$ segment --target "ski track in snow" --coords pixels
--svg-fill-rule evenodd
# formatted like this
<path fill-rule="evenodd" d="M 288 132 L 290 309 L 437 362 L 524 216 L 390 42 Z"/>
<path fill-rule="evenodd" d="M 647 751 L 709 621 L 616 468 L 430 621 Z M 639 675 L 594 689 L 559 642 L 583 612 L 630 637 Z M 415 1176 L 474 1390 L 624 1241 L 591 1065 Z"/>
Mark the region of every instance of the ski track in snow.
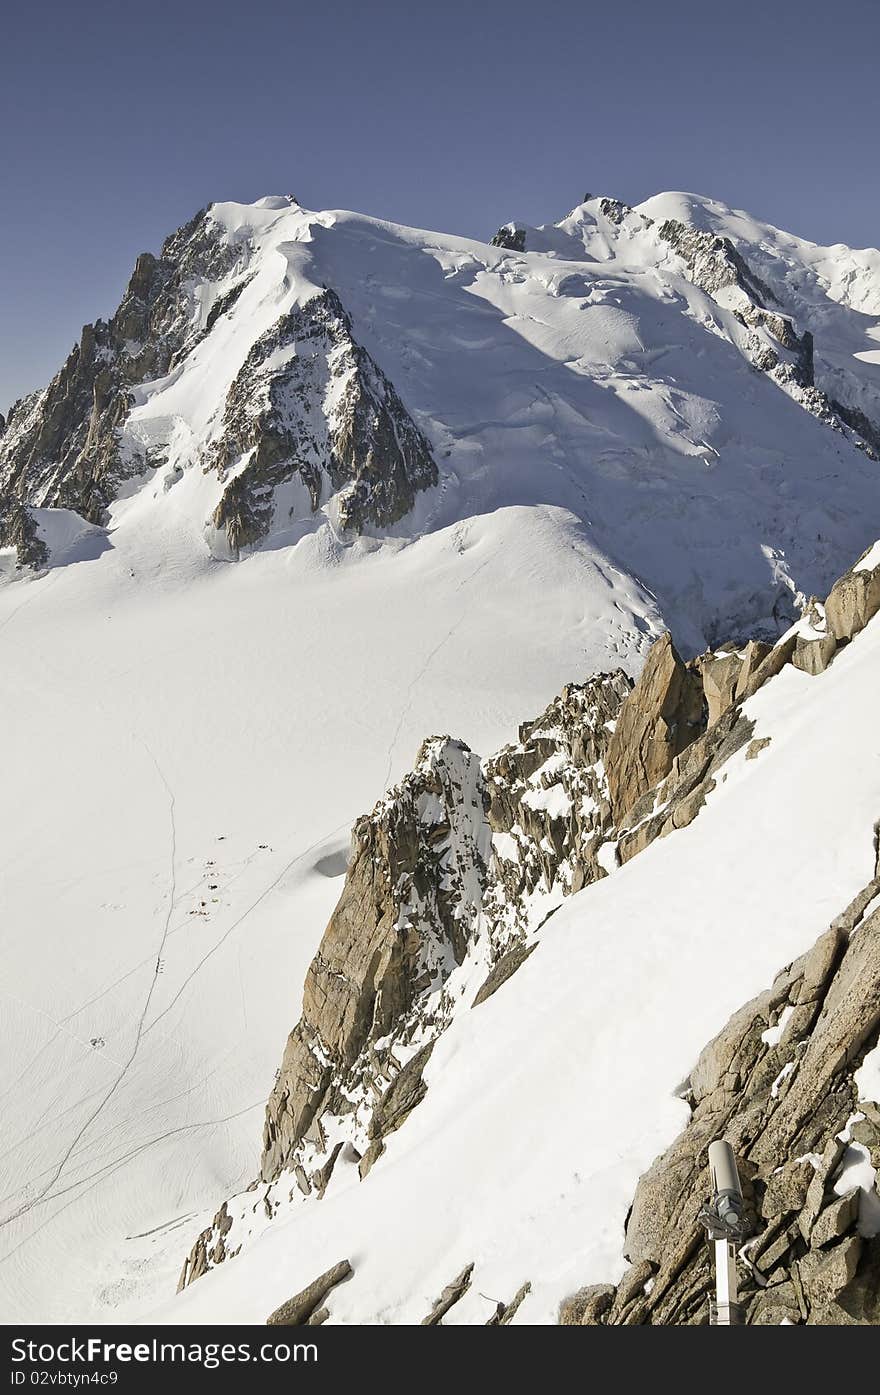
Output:
<path fill-rule="evenodd" d="M 467 607 L 430 651 L 418 671 L 409 683 L 405 691 L 405 699 L 400 711 L 399 717 L 388 747 L 387 760 L 382 793 L 389 789 L 394 762 L 394 754 L 404 725 L 411 711 L 415 692 L 436 657 L 456 633 L 468 614 Z M 489 563 L 490 559 L 477 566 L 468 578 L 459 584 L 459 590 L 471 584 L 475 578 Z"/>
<path fill-rule="evenodd" d="M 151 1022 L 144 1035 L 149 1034 L 177 1003 L 184 991 L 201 970 L 231 936 L 278 886 L 287 874 L 311 852 L 318 848 L 336 833 L 350 826 L 354 816 L 339 824 L 328 833 L 323 835 L 287 862 L 272 881 L 227 929 L 211 948 L 198 962 L 183 981 L 172 999 L 166 1006 Z"/>
<path fill-rule="evenodd" d="M 65 1205 L 36 1227 L 12 1248 L 0 1257 L 0 1266 L 10 1260 L 32 1241 L 44 1228 L 53 1223 L 58 1214 L 79 1202 L 85 1194 L 93 1190 L 137 1157 L 170 1138 L 197 1130 L 215 1128 L 243 1117 L 257 1109 L 265 1109 L 265 1101 L 261 1099 L 242 1109 L 214 1120 L 202 1121 L 178 1126 L 168 1130 L 140 1144 L 121 1158 L 112 1160 L 92 1173 L 53 1194 L 53 1199 L 63 1197 L 72 1192 L 76 1193 Z"/>
<path fill-rule="evenodd" d="M 151 1114 L 164 1109 L 202 1089 L 212 1077 L 217 1075 L 228 1062 L 221 1061 L 203 1076 L 178 1093 L 159 1100 L 142 1110 L 140 1114 L 141 1119 L 147 1118 Z M 125 1126 L 121 1123 L 112 1124 L 104 1133 L 96 1136 L 86 1145 L 83 1141 L 71 1152 L 69 1160 L 104 1142 Z M 95 1091 L 91 1095 L 79 1100 L 57 1115 L 53 1116 L 53 1123 L 65 1117 L 65 1115 L 78 1109 L 101 1091 Z M 76 1188 L 82 1179 L 78 1179 L 61 1191 L 53 1193 L 52 1199 Z M 35 1181 L 53 1169 L 49 1167 L 31 1179 Z M 20 1140 L 10 1151 L 14 1151 L 28 1140 Z M 4 1196 L 3 1201 L 10 1199 Z M 134 1156 L 131 1152 L 127 1157 Z"/>
<path fill-rule="evenodd" d="M 170 837 L 168 902 L 158 949 L 154 956 L 155 966 L 145 1002 L 137 1022 L 134 1045 L 127 1061 L 121 1063 L 104 1050 L 101 1056 L 119 1067 L 119 1075 L 77 1133 L 41 1191 L 8 1216 L 0 1219 L 0 1228 L 24 1214 L 42 1201 L 64 1195 L 92 1178 L 79 1179 L 69 1189 L 53 1190 L 64 1168 L 122 1083 L 136 1059 L 141 1042 L 175 1006 L 186 989 L 208 961 L 297 864 L 340 831 L 351 826 L 356 816 L 344 820 L 294 856 L 260 894 L 233 922 L 190 972 L 161 1012 L 145 1027 L 150 1004 L 163 967 L 162 956 L 169 934 L 172 914 L 177 904 L 175 797 L 154 754 L 143 738 L 131 733 L 142 746 L 152 763 L 167 794 Z M 466 609 L 431 650 L 407 687 L 404 701 L 389 746 L 383 790 L 388 788 L 393 767 L 394 750 L 412 706 L 414 693 L 436 656 L 450 640 L 467 614 Z M 64 1022 L 77 1015 L 149 961 L 142 961 L 107 988 L 59 1022 L 31 1004 L 22 1004 L 41 1014 L 85 1049 L 90 1050 L 90 1044 L 65 1027 Z M 489 563 L 489 559 L 480 564 L 457 589 L 465 589 Z M 119 1165 L 142 1152 L 144 1148 L 138 1148 L 119 1161 Z M 184 1130 L 177 1129 L 158 1136 L 155 1143 Z M 94 1177 L 99 1178 L 105 1170 L 100 1168 Z M 84 1101 L 69 1107 L 74 1110 Z"/>
<path fill-rule="evenodd" d="M 45 576 L 29 580 L 29 587 L 34 588 L 28 591 L 24 598 L 0 624 L 0 632 L 4 631 L 19 615 L 23 611 L 32 606 L 35 601 L 43 598 L 58 576 L 58 572 L 51 572 Z"/>
<path fill-rule="evenodd" d="M 48 1198 L 53 1188 L 78 1144 L 101 1114 L 124 1080 L 137 1056 L 144 1030 L 145 1020 L 162 967 L 162 958 L 174 905 L 176 882 L 176 845 L 175 796 L 151 750 L 142 742 L 154 766 L 168 797 L 169 841 L 169 883 L 168 902 L 155 961 L 155 967 L 143 1007 L 137 1022 L 134 1044 L 117 1077 L 94 1111 L 89 1115 L 62 1155 L 49 1180 L 35 1196 L 30 1198 L 7 1216 L 0 1218 L 0 1229 L 27 1213 Z"/>
<path fill-rule="evenodd" d="M 155 769 L 166 795 L 169 827 L 168 889 L 158 949 L 59 1021 L 41 1008 L 9 993 L 3 995 L 49 1021 L 57 1031 L 41 1049 L 46 1051 L 58 1034 L 63 1034 L 91 1053 L 91 1043 L 78 1036 L 65 1024 L 149 963 L 154 965 L 149 987 L 136 1024 L 134 1045 L 126 1061 L 119 1061 L 103 1048 L 100 1059 L 117 1066 L 119 1073 L 108 1090 L 94 1090 L 57 1112 L 49 1102 L 31 1132 L 17 1140 L 0 1158 L 21 1149 L 45 1127 L 54 1127 L 98 1096 L 99 1101 L 72 1138 L 58 1162 L 29 1178 L 29 1187 L 48 1174 L 42 1189 L 0 1220 L 0 1230 L 29 1213 L 33 1208 L 73 1193 L 69 1206 L 156 1144 L 194 1129 L 220 1126 L 265 1106 L 262 1099 L 219 1119 L 177 1126 L 142 1142 L 110 1162 L 60 1188 L 56 1186 L 69 1162 L 83 1152 L 84 1141 L 89 1137 L 88 1150 L 99 1146 L 106 1136 L 91 1137 L 93 1127 L 128 1076 L 145 1037 L 174 1006 L 192 980 L 227 939 L 275 889 L 291 869 L 338 832 L 350 826 L 355 816 L 346 819 L 293 857 L 231 925 L 183 981 L 171 1001 L 148 1025 L 146 1019 L 163 967 L 163 953 L 169 937 L 175 933 L 171 926 L 172 914 L 183 898 L 208 880 L 207 870 L 179 895 L 177 891 L 175 796 L 151 747 L 138 732 L 130 729 L 129 736 L 142 748 Z M 202 1078 L 172 1098 L 158 1101 L 141 1112 L 141 1118 L 199 1090 L 221 1069 L 219 1065 Z M 12 1257 L 44 1228 L 41 1224 L 0 1258 L 0 1264 Z M 225 883 L 225 889 L 247 871 L 257 855 L 252 852 L 237 873 Z M 101 702 L 98 706 L 111 721 L 114 714 Z M 13 1199 L 14 1193 L 0 1198 L 0 1205 Z M 4 1094 L 22 1083 L 16 1080 Z M 118 1131 L 121 1125 L 115 1124 L 110 1133 Z M 21 606 L 8 619 L 14 619 Z"/>
<path fill-rule="evenodd" d="M 140 960 L 123 974 L 86 1001 L 81 1003 L 68 1014 L 59 1020 L 59 1026 L 73 1019 L 110 993 L 152 960 L 152 956 L 147 956 Z M 209 873 L 204 871 L 198 880 L 188 885 L 177 897 L 174 909 L 181 905 L 186 898 L 201 887 L 207 880 Z M 225 882 L 223 887 L 224 893 L 244 874 L 256 858 L 255 852 L 243 860 L 240 870 Z M 186 929 L 187 920 L 183 919 L 180 924 L 170 929 L 167 938 L 171 938 Z"/>

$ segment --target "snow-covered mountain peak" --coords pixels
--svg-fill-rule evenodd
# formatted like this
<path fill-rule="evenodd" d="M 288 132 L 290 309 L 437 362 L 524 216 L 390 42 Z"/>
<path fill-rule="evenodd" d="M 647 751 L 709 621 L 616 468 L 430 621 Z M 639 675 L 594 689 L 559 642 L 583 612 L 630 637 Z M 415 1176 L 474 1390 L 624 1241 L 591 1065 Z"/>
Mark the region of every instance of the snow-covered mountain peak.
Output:
<path fill-rule="evenodd" d="M 789 623 L 799 598 L 826 588 L 840 564 L 866 544 L 879 481 L 871 457 L 880 453 L 880 331 L 866 310 L 880 293 L 874 254 L 841 254 L 836 281 L 824 273 L 833 256 L 694 195 L 668 194 L 633 209 L 613 198 L 591 197 L 554 226 L 508 225 L 488 244 L 342 211 L 308 211 L 289 195 L 213 204 L 167 240 L 159 257 L 143 254 L 113 319 L 90 326 L 52 385 L 14 407 L 0 439 L 0 541 L 16 548 L 18 561 L 43 566 L 80 553 L 88 526 L 113 529 L 114 548 L 172 550 L 180 564 L 196 569 L 266 548 L 294 547 L 313 560 L 368 546 L 397 548 L 507 508 L 549 507 L 574 520 L 583 548 L 605 574 L 625 575 L 643 592 L 636 611 L 646 620 L 655 602 L 691 651 L 719 634 Z"/>
<path fill-rule="evenodd" d="M 780 294 L 804 295 L 817 306 L 826 298 L 867 316 L 880 316 L 880 249 L 873 247 L 858 249 L 839 243 L 823 246 L 779 229 L 721 201 L 690 193 L 670 192 L 656 195 L 637 206 L 639 213 L 659 223 L 672 218 L 697 229 L 730 239 L 747 259 L 754 259 L 758 273 L 767 272 L 770 285 L 776 284 Z"/>
<path fill-rule="evenodd" d="M 512 223 L 500 228 L 493 241 L 512 250 L 539 252 L 551 258 L 605 262 L 624 259 L 628 256 L 638 258 L 639 239 L 648 231 L 648 221 L 636 210 L 615 199 L 601 196 L 590 196 L 558 223 L 534 227 L 521 223 Z M 643 256 L 652 256 L 648 249 L 654 241 L 649 237 L 645 243 Z"/>
<path fill-rule="evenodd" d="M 268 209 L 283 209 L 298 205 L 298 201 L 292 193 L 285 195 L 268 195 L 256 200 L 253 206 Z"/>

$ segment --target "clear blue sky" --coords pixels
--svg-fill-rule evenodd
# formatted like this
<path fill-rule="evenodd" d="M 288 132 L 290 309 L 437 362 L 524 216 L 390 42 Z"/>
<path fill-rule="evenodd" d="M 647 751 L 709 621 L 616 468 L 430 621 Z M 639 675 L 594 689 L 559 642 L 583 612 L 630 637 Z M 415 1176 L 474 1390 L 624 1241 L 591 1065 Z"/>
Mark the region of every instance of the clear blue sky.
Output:
<path fill-rule="evenodd" d="M 667 187 L 707 193 L 819 242 L 879 243 L 880 5 L 877 0 L 738 0 L 734 5 L 715 0 L 530 0 L 307 0 L 175 0 L 91 0 L 32 0 L 7 8 L 0 33 L 0 406 L 51 377 L 86 321 L 113 312 L 139 250 L 157 250 L 164 236 L 212 199 L 252 200 L 266 193 L 293 192 L 308 207 L 348 207 L 417 225 L 486 237 L 511 217 L 539 223 L 560 218 L 589 190 L 634 202 Z"/>

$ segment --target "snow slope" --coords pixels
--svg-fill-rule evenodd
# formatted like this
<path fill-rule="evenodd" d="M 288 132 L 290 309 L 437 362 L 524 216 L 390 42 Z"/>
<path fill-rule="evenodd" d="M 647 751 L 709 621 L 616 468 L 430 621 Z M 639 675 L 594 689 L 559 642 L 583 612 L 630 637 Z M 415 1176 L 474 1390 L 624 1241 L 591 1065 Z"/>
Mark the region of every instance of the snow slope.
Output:
<path fill-rule="evenodd" d="M 340 888 L 351 823 L 385 785 L 408 768 L 425 731 L 449 726 L 483 750 L 495 745 L 590 658 L 615 664 L 628 636 L 612 603 L 595 587 L 593 563 L 571 523 L 542 510 L 507 510 L 431 536 L 401 554 L 382 552 L 321 568 L 307 552 L 274 549 L 237 568 L 217 562 L 203 575 L 149 533 L 146 540 L 5 588 L 0 595 L 0 698 L 3 720 L 0 1054 L 4 1118 L 0 1298 L 3 1316 L 70 1320 L 112 1316 L 127 1289 L 128 1237 L 198 1210 L 254 1175 L 263 1107 L 309 960 Z"/>
<path fill-rule="evenodd" d="M 817 384 L 863 410 L 876 421 L 880 409 L 880 249 L 855 250 L 841 244 L 825 248 L 758 221 L 742 210 L 733 210 L 719 201 L 688 194 L 669 193 L 655 196 L 639 206 L 639 211 L 656 220 L 671 218 L 730 239 L 782 305 L 794 312 L 802 328 L 810 329 L 815 339 Z"/>
<path fill-rule="evenodd" d="M 697 820 L 567 901 L 549 924 L 539 948 L 490 1001 L 456 1016 L 426 1068 L 427 1096 L 402 1129 L 387 1139 L 388 1152 L 362 1183 L 354 1165 L 338 1164 L 323 1201 L 297 1201 L 290 1219 L 278 1218 L 234 1259 L 211 1271 L 150 1316 L 164 1322 L 257 1322 L 332 1263 L 350 1257 L 355 1276 L 330 1296 L 331 1323 L 417 1323 L 452 1277 L 474 1261 L 473 1287 L 445 1321 L 482 1323 L 528 1279 L 533 1288 L 514 1321 L 553 1323 L 559 1301 L 583 1284 L 620 1278 L 623 1225 L 638 1177 L 685 1123 L 690 1112 L 675 1092 L 705 1045 L 735 1009 L 768 984 L 777 970 L 807 948 L 874 873 L 874 826 L 880 799 L 880 746 L 876 724 L 876 693 L 880 670 L 880 621 L 876 621 L 816 680 L 789 667 L 745 706 L 769 747 L 753 762 L 740 749 Z"/>
<path fill-rule="evenodd" d="M 42 575 L 16 572 L 11 551 L 0 553 L 0 697 L 4 766 L 0 784 L 0 1091 L 3 1113 L 0 1201 L 0 1310 L 5 1318 L 77 1321 L 142 1313 L 167 1296 L 203 1212 L 256 1175 L 261 1116 L 286 1033 L 297 1016 L 303 975 L 340 888 L 350 822 L 405 770 L 426 733 L 449 730 L 484 753 L 495 749 L 569 681 L 617 665 L 636 671 L 653 636 L 670 624 L 684 649 L 697 650 L 714 637 L 791 619 L 798 593 L 822 592 L 875 535 L 880 496 L 878 466 L 745 360 L 734 321 L 691 282 L 650 231 L 629 237 L 591 205 L 565 222 L 525 254 L 338 211 L 311 213 L 286 198 L 213 206 L 209 216 L 238 259 L 226 277 L 189 288 L 199 329 L 233 283 L 247 279 L 238 298 L 167 378 L 139 386 L 124 431 L 125 450 L 162 456 L 164 464 L 129 481 L 100 528 L 61 508 L 34 511 L 52 563 Z M 404 520 L 381 533 L 340 537 L 332 493 L 314 515 L 295 492 L 282 500 L 266 543 L 235 567 L 211 519 L 222 484 L 202 463 L 221 430 L 225 394 L 259 335 L 326 283 L 339 293 L 357 337 L 388 376 L 431 444 L 441 477 Z M 867 253 L 852 323 L 867 324 L 874 264 Z M 463 1041 L 455 1077 L 480 1079 L 480 1052 Z M 434 1115 L 407 1126 L 413 1148 Z M 867 384 L 876 366 L 858 358 Z"/>

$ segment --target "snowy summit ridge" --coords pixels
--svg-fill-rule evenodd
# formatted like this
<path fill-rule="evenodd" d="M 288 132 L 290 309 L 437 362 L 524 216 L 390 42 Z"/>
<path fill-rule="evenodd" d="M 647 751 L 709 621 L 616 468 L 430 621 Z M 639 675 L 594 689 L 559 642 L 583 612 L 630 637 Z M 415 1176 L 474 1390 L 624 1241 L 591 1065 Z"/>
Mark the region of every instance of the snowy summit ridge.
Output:
<path fill-rule="evenodd" d="M 511 223 L 488 244 L 419 231 L 341 211 L 310 213 L 289 196 L 211 205 L 166 241 L 159 258 L 143 253 L 114 318 L 89 327 L 48 389 L 14 405 L 0 442 L 0 540 L 17 547 L 19 561 L 43 566 L 92 526 L 171 530 L 197 561 L 325 537 L 333 550 L 361 535 L 404 542 L 513 504 L 553 506 L 571 516 L 600 566 L 620 568 L 656 598 L 664 618 L 694 650 L 726 628 L 745 634 L 761 624 L 772 634 L 795 616 L 797 599 L 827 588 L 841 564 L 871 540 L 858 521 L 876 500 L 880 446 L 879 253 L 817 248 L 706 199 L 666 193 L 634 209 L 610 198 L 590 198 L 559 223 L 538 229 Z"/>

